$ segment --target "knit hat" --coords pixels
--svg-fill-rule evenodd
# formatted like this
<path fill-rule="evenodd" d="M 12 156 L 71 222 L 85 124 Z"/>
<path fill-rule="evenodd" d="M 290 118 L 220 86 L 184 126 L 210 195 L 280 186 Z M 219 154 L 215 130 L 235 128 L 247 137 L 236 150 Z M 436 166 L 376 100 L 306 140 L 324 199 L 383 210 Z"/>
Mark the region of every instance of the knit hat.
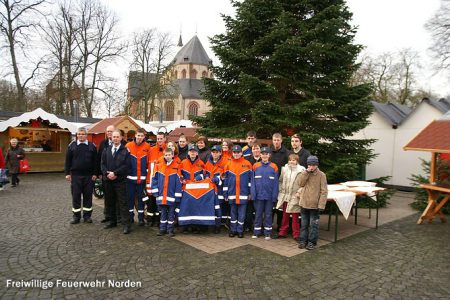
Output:
<path fill-rule="evenodd" d="M 319 160 L 317 156 L 316 156 L 310 155 L 312 156 L 308 156 L 307 161 L 307 165 L 319 165 Z"/>

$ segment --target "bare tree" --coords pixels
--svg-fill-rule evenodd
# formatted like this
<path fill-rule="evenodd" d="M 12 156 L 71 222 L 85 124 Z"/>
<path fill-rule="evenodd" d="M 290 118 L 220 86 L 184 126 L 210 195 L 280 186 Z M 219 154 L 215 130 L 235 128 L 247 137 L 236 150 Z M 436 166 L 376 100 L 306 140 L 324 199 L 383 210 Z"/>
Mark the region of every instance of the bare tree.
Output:
<path fill-rule="evenodd" d="M 40 13 L 39 8 L 46 0 L 0 0 L 0 32 L 3 38 L 5 39 L 9 54 L 17 92 L 17 100 L 15 109 L 19 111 L 26 111 L 25 89 L 28 83 L 33 79 L 43 61 L 38 60 L 31 69 L 31 74 L 27 77 L 23 77 L 24 70 L 20 65 L 18 57 L 19 51 L 23 51 L 24 56 L 28 56 L 26 52 L 28 49 L 27 44 L 30 40 L 29 33 L 33 31 L 39 24 L 39 19 Z"/>
<path fill-rule="evenodd" d="M 155 102 L 158 97 L 160 99 L 170 92 L 171 82 L 163 78 L 164 74 L 169 67 L 168 58 L 171 54 L 171 50 L 174 45 L 167 33 L 159 33 L 154 29 L 148 29 L 134 34 L 132 42 L 132 61 L 131 68 L 137 71 L 130 72 L 129 83 L 130 81 L 136 93 L 135 97 L 130 100 L 136 103 L 142 102 L 142 111 L 138 111 L 135 116 L 142 115 L 146 123 L 156 114 L 157 106 Z"/>
<path fill-rule="evenodd" d="M 397 53 L 384 53 L 374 58 L 367 55 L 362 57 L 359 70 L 355 73 L 352 79 L 352 84 L 355 85 L 363 83 L 369 83 L 373 86 L 371 98 L 376 101 L 384 103 L 389 101 L 404 104 L 413 104 L 419 100 L 419 96 L 418 89 L 415 78 L 417 71 L 420 67 L 418 54 L 410 49 L 404 49 Z"/>
<path fill-rule="evenodd" d="M 85 108 L 87 116 L 91 117 L 95 98 L 95 91 L 98 90 L 104 93 L 106 92 L 99 85 L 99 80 L 101 64 L 111 61 L 122 55 L 126 48 L 126 44 L 121 41 L 117 32 L 118 20 L 115 14 L 105 6 L 96 1 L 82 0 L 78 4 L 79 32 L 77 36 L 77 43 L 78 49 L 81 55 L 81 99 Z M 105 76 L 102 80 L 105 81 Z"/>
<path fill-rule="evenodd" d="M 47 96 L 53 97 L 56 103 L 55 113 L 59 114 L 70 115 L 75 115 L 75 106 L 74 102 L 80 98 L 80 90 L 74 79 L 80 74 L 80 57 L 77 53 L 76 35 L 78 34 L 79 28 L 76 22 L 76 18 L 72 11 L 74 11 L 69 2 L 65 2 L 60 4 L 53 18 L 49 19 L 44 29 L 45 34 L 45 38 L 50 54 L 49 60 L 52 64 L 50 70 L 57 69 L 57 74 L 51 79 L 50 83 L 47 87 Z"/>
<path fill-rule="evenodd" d="M 417 52 L 410 49 L 405 49 L 399 52 L 399 61 L 397 64 L 397 79 L 398 83 L 397 96 L 397 101 L 401 104 L 412 104 L 418 100 L 414 96 L 414 92 L 415 74 L 415 70 L 420 67 L 419 62 L 419 55 Z"/>
<path fill-rule="evenodd" d="M 431 34 L 433 42 L 430 49 L 434 57 L 437 62 L 437 68 L 440 70 L 450 70 L 450 0 L 441 0 L 441 4 L 439 9 L 425 25 L 426 28 Z"/>
<path fill-rule="evenodd" d="M 101 98 L 102 105 L 103 111 L 106 111 L 107 115 L 108 118 L 112 117 L 121 113 L 121 108 L 123 108 L 125 104 L 126 100 L 124 95 L 124 91 L 121 90 L 117 88 L 117 85 L 109 85 L 104 91 Z"/>

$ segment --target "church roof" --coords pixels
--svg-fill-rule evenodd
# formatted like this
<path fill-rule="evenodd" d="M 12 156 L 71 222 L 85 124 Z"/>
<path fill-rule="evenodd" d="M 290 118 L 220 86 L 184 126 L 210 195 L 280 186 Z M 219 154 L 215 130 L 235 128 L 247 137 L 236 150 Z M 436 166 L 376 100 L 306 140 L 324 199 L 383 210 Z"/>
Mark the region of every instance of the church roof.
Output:
<path fill-rule="evenodd" d="M 189 42 L 184 45 L 176 55 L 172 63 L 176 65 L 181 64 L 190 64 L 188 63 L 194 64 L 207 65 L 211 64 L 211 60 L 208 56 L 202 44 L 196 34 Z"/>
<path fill-rule="evenodd" d="M 143 87 L 142 73 L 139 71 L 130 71 L 129 74 L 128 82 L 129 88 L 129 93 L 130 97 L 135 98 L 140 96 L 144 91 L 141 90 Z M 147 84 L 148 86 L 152 84 L 156 79 L 156 73 L 146 73 Z"/>
<path fill-rule="evenodd" d="M 173 84 L 175 91 L 181 94 L 183 98 L 194 99 L 204 99 L 201 95 L 201 93 L 204 88 L 204 84 L 202 80 L 198 79 L 178 79 L 173 81 Z"/>

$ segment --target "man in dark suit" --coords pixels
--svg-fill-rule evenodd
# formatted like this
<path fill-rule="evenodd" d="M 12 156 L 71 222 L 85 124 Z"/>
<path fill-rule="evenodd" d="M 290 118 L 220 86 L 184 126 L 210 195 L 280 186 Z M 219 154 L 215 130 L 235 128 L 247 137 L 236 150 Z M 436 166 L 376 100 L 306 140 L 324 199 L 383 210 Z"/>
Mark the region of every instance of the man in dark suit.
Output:
<path fill-rule="evenodd" d="M 112 134 L 112 145 L 108 146 L 102 153 L 101 170 L 102 174 L 105 179 L 105 190 L 108 197 L 106 199 L 108 214 L 110 218 L 109 224 L 105 225 L 105 229 L 113 228 L 117 226 L 117 213 L 116 204 L 118 204 L 121 217 L 121 222 L 123 225 L 123 233 L 126 234 L 130 233 L 130 221 L 127 202 L 126 191 L 126 177 L 128 172 L 129 158 L 130 153 L 127 148 L 121 143 L 122 137 L 120 130 L 114 130 Z"/>
<path fill-rule="evenodd" d="M 101 167 L 101 160 L 104 149 L 105 149 L 112 144 L 112 134 L 115 129 L 114 125 L 111 125 L 106 128 L 106 139 L 105 139 L 99 144 L 97 160 L 97 176 L 102 179 L 102 184 L 105 188 L 105 184 L 106 178 L 102 176 Z M 104 219 L 100 222 L 105 223 L 110 221 L 110 216 L 108 215 L 107 200 L 109 196 L 104 188 Z"/>

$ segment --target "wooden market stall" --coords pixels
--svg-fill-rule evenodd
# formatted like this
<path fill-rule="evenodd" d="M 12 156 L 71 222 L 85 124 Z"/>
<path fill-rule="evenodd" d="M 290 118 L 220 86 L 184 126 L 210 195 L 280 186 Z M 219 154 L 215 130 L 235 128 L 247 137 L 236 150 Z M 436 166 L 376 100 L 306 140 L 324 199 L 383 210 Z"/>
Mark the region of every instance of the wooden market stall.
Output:
<path fill-rule="evenodd" d="M 116 129 L 121 129 L 124 133 L 124 138 L 127 140 L 133 140 L 134 136 L 137 129 L 143 127 L 142 124 L 140 124 L 135 120 L 129 116 L 117 116 L 119 117 L 107 118 L 102 120 L 92 125 L 88 130 L 88 140 L 92 142 L 98 146 L 106 137 L 106 128 L 111 125 L 115 126 Z"/>
<path fill-rule="evenodd" d="M 39 108 L 31 112 L 28 112 L 16 117 L 14 117 L 0 123 L 0 145 L 5 154 L 11 138 L 17 138 L 19 142 L 19 146 L 23 148 L 27 159 L 31 167 L 31 172 L 43 172 L 64 171 L 64 166 L 66 149 L 71 140 L 71 136 L 76 133 L 77 129 L 76 125 L 59 118 Z"/>
<path fill-rule="evenodd" d="M 450 152 L 450 116 L 448 112 L 442 119 L 436 120 L 431 123 L 426 127 L 405 146 L 404 145 L 404 150 L 424 151 L 431 152 L 431 162 L 430 169 L 429 184 L 423 184 L 419 186 L 428 192 L 428 205 L 417 222 L 417 224 L 422 224 L 426 219 L 430 224 L 434 218 L 434 217 L 439 216 L 442 222 L 446 222 L 446 219 L 441 210 L 450 198 L 450 185 L 445 181 L 448 181 L 437 172 L 438 160 L 448 160 Z"/>

